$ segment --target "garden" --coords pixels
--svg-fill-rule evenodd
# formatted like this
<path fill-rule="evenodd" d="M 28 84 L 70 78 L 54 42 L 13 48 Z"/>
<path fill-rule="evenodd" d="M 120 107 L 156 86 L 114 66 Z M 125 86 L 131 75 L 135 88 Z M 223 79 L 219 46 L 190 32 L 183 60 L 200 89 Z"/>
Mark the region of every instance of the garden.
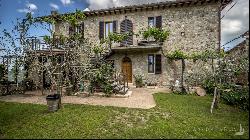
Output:
<path fill-rule="evenodd" d="M 79 105 L 65 104 L 63 108 L 57 112 L 53 113 L 48 113 L 45 105 L 24 104 L 14 103 L 0 102 L 0 138 L 4 139 L 13 138 L 25 138 L 29 139 L 36 138 L 74 138 L 91 138 L 106 138 L 160 138 L 184 138 L 197 139 L 199 138 L 208 139 L 224 138 L 249 139 L 249 113 L 244 111 L 222 103 L 219 108 L 211 114 L 209 109 L 211 104 L 212 96 L 206 96 L 202 97 L 190 95 L 180 95 L 165 93 L 156 93 L 154 96 L 157 106 L 151 109 L 136 109 L 83 105 Z M 241 135 L 236 135 L 240 130 L 240 126 L 245 132 Z"/>

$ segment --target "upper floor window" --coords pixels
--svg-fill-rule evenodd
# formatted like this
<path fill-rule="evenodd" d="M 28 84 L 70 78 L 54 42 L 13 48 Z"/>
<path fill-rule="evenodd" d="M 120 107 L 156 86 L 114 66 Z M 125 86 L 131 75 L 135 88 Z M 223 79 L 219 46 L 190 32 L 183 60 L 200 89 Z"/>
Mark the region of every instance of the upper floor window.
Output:
<path fill-rule="evenodd" d="M 154 17 L 149 17 L 148 20 L 148 25 L 151 29 L 152 28 L 156 26 L 156 18 Z"/>
<path fill-rule="evenodd" d="M 116 24 L 117 26 L 117 21 L 104 22 L 102 21 L 100 22 L 99 23 L 99 38 L 100 40 L 109 36 L 107 35 L 110 33 L 115 33 L 116 31 L 116 27 L 117 29 Z"/>
<path fill-rule="evenodd" d="M 84 23 L 82 23 L 76 26 L 70 26 L 69 29 L 69 35 L 71 35 L 75 34 L 75 33 L 84 35 Z"/>
<path fill-rule="evenodd" d="M 162 27 L 162 16 L 159 16 L 155 17 L 148 17 L 148 27 L 151 28 L 155 27 L 161 29 Z"/>
<path fill-rule="evenodd" d="M 113 33 L 113 22 L 105 22 L 105 38 L 107 38 L 109 34 L 109 33 Z"/>

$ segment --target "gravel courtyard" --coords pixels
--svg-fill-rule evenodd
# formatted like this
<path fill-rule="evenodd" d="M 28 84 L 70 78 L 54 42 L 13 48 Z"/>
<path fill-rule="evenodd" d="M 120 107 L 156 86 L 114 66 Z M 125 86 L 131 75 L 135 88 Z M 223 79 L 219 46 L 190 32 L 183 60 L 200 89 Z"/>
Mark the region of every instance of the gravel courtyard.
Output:
<path fill-rule="evenodd" d="M 159 92 L 163 92 L 168 93 L 170 89 L 164 88 L 158 88 L 154 89 L 144 88 L 131 88 L 132 94 L 130 97 L 126 98 L 122 98 L 102 97 L 93 96 L 82 98 L 84 97 L 70 96 L 64 96 L 62 99 L 62 103 L 73 104 L 83 104 L 94 105 L 109 106 L 122 107 L 135 108 L 148 109 L 152 108 L 156 106 L 156 104 L 153 97 L 153 94 Z M 35 95 L 34 94 L 14 95 L 0 96 L 0 101 L 13 102 L 24 103 L 41 104 L 45 105 L 47 104 L 46 100 L 46 96 L 44 94 L 43 97 L 40 93 Z"/>

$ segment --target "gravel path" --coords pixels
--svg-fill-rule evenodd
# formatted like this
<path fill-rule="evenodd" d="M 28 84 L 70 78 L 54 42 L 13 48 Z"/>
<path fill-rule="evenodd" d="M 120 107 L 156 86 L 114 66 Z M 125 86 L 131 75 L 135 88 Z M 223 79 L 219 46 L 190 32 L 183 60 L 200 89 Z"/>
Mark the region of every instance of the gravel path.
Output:
<path fill-rule="evenodd" d="M 83 98 L 84 97 L 70 96 L 66 96 L 62 98 L 62 103 L 75 104 L 85 104 L 92 105 L 111 106 L 120 107 L 137 108 L 148 109 L 152 108 L 156 106 L 156 104 L 153 97 L 153 94 L 159 92 L 169 92 L 169 89 L 163 88 L 152 89 L 144 88 L 131 88 L 132 94 L 130 97 L 126 98 L 114 98 L 100 97 L 94 96 Z M 46 96 L 38 95 L 27 94 L 23 95 L 16 95 L 0 96 L 0 101 L 13 102 L 24 103 L 41 104 L 45 105 L 47 104 L 46 100 Z"/>

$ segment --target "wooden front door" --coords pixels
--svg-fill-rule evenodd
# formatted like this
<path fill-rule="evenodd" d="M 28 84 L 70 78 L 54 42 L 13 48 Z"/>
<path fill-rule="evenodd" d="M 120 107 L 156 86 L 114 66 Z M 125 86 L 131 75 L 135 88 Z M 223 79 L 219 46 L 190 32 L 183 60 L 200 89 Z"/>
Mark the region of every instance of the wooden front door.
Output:
<path fill-rule="evenodd" d="M 122 72 L 127 80 L 128 80 L 129 83 L 132 83 L 132 61 L 129 59 L 131 58 L 125 57 L 122 62 Z"/>

